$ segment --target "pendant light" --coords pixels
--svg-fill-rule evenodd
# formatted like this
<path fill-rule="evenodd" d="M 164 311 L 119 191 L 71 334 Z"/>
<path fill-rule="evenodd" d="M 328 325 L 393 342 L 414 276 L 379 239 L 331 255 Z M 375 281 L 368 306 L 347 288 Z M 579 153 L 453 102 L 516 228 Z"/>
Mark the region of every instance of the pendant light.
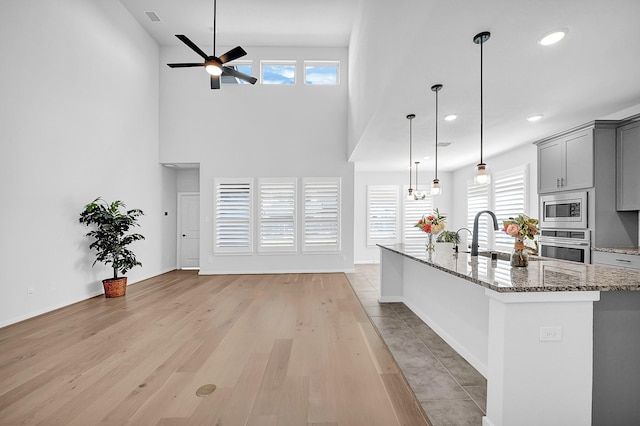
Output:
<path fill-rule="evenodd" d="M 480 111 L 481 115 L 480 120 L 480 163 L 477 164 L 477 170 L 473 181 L 477 184 L 486 184 L 490 182 L 490 177 L 486 165 L 483 161 L 483 44 L 490 39 L 490 32 L 485 31 L 478 34 L 473 38 L 473 42 L 480 45 Z"/>
<path fill-rule="evenodd" d="M 412 185 L 412 168 L 413 164 L 412 159 L 412 121 L 415 117 L 415 114 L 409 114 L 405 117 L 409 120 L 410 129 L 409 140 L 410 141 L 409 148 L 409 154 L 410 152 L 409 160 L 409 169 L 410 181 L 407 195 L 406 200 L 413 200 L 414 198 L 413 190 Z"/>
<path fill-rule="evenodd" d="M 431 186 L 431 195 L 440 195 L 441 191 L 440 183 L 438 177 L 438 92 L 442 89 L 443 85 L 441 84 L 436 84 L 431 87 L 431 90 L 435 92 L 436 97 L 435 112 L 435 174 L 434 179 Z"/>
<path fill-rule="evenodd" d="M 416 188 L 414 192 L 414 200 L 424 200 L 426 197 L 426 193 L 421 191 L 419 191 L 418 182 L 418 167 L 420 163 L 420 161 L 416 161 L 415 163 L 416 167 L 416 180 L 415 178 L 416 184 Z"/>

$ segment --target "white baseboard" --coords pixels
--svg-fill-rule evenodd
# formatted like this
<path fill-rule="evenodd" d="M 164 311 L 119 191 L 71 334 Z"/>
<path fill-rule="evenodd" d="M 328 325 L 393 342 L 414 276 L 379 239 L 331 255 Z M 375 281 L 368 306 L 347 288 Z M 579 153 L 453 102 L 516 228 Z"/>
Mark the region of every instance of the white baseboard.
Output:
<path fill-rule="evenodd" d="M 401 296 L 382 296 L 380 297 L 379 298 L 379 302 L 382 303 L 396 303 L 400 302 L 404 303 L 404 298 Z"/>

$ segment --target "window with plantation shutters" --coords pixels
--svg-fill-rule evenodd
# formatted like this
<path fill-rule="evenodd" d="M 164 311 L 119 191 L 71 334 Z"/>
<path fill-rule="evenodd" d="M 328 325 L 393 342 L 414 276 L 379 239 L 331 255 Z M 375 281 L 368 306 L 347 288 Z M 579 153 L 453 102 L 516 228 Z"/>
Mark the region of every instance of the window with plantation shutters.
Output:
<path fill-rule="evenodd" d="M 494 194 L 494 212 L 498 220 L 499 225 L 502 229 L 503 221 L 528 211 L 527 200 L 527 177 L 528 173 L 526 168 L 519 168 L 495 174 L 493 186 Z M 514 238 L 503 232 L 496 232 L 495 237 L 495 249 L 503 251 L 509 251 L 513 248 Z"/>
<path fill-rule="evenodd" d="M 259 230 L 258 235 L 259 241 L 258 248 L 259 252 L 293 252 L 297 251 L 296 206 L 297 182 L 296 178 L 262 178 L 259 182 Z"/>
<path fill-rule="evenodd" d="M 374 246 L 380 243 L 391 243 L 399 241 L 399 190 L 398 186 L 388 185 L 367 185 L 367 246 Z"/>
<path fill-rule="evenodd" d="M 304 209 L 303 214 L 303 226 L 302 233 L 303 237 L 302 250 L 310 252 L 317 251 L 321 252 L 334 251 L 340 251 L 341 245 L 340 219 L 341 209 L 340 201 L 341 195 L 340 178 L 303 178 Z"/>
<path fill-rule="evenodd" d="M 433 209 L 432 198 L 428 190 L 426 191 L 427 195 L 424 200 L 407 200 L 405 196 L 409 187 L 404 187 L 402 192 L 403 214 L 403 242 L 405 245 L 405 249 L 408 253 L 415 252 L 424 252 L 427 239 L 427 234 L 419 228 L 413 226 L 425 215 L 433 214 Z"/>
<path fill-rule="evenodd" d="M 252 225 L 252 192 L 253 180 L 249 178 L 243 179 L 216 179 L 214 184 L 215 190 L 214 233 L 214 252 L 221 253 L 249 253 L 253 252 Z"/>
<path fill-rule="evenodd" d="M 469 183 L 467 187 L 467 226 L 472 232 L 476 214 L 481 211 L 489 209 L 489 185 L 480 185 L 472 183 Z M 480 217 L 479 224 L 478 242 L 480 249 L 487 249 L 489 245 L 488 235 L 490 215 L 484 215 Z M 470 244 L 471 240 L 469 235 L 468 243 Z"/>

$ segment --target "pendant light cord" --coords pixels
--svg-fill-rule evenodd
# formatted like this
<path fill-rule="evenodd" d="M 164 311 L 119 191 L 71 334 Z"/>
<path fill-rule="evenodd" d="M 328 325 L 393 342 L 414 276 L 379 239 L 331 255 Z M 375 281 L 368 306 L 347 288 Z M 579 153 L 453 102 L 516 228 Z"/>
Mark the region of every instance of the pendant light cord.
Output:
<path fill-rule="evenodd" d="M 410 125 L 410 171 L 409 169 L 410 177 L 410 182 L 409 189 L 412 189 L 412 118 L 410 115 L 406 117 L 409 119 Z"/>
<path fill-rule="evenodd" d="M 480 101 L 481 113 L 481 119 L 480 128 L 481 132 L 480 151 L 480 163 L 483 164 L 483 49 L 484 39 L 481 39 L 480 44 L 481 53 L 480 64 L 480 87 L 481 97 Z"/>
<path fill-rule="evenodd" d="M 438 177 L 438 91 L 440 90 L 436 90 L 436 113 L 435 134 L 435 146 L 436 144 L 435 151 L 435 178 L 437 181 Z"/>

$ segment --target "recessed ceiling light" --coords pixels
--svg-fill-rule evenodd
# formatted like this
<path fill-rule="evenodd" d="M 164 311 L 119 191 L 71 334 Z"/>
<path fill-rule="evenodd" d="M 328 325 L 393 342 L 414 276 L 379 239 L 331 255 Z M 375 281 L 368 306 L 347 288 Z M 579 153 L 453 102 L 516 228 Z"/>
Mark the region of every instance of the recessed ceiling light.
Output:
<path fill-rule="evenodd" d="M 545 34 L 538 39 L 538 44 L 545 46 L 551 45 L 556 43 L 563 39 L 566 35 L 569 29 L 563 28 L 561 29 L 557 29 Z"/>
<path fill-rule="evenodd" d="M 457 115 L 455 114 L 450 114 L 448 115 L 447 115 L 443 118 L 447 121 L 452 121 L 456 119 L 457 117 Z"/>
<path fill-rule="evenodd" d="M 423 157 L 424 160 L 428 160 L 432 157 L 428 156 Z"/>
<path fill-rule="evenodd" d="M 530 122 L 535 122 L 540 120 L 543 116 L 542 114 L 535 114 L 527 117 L 527 120 Z"/>

